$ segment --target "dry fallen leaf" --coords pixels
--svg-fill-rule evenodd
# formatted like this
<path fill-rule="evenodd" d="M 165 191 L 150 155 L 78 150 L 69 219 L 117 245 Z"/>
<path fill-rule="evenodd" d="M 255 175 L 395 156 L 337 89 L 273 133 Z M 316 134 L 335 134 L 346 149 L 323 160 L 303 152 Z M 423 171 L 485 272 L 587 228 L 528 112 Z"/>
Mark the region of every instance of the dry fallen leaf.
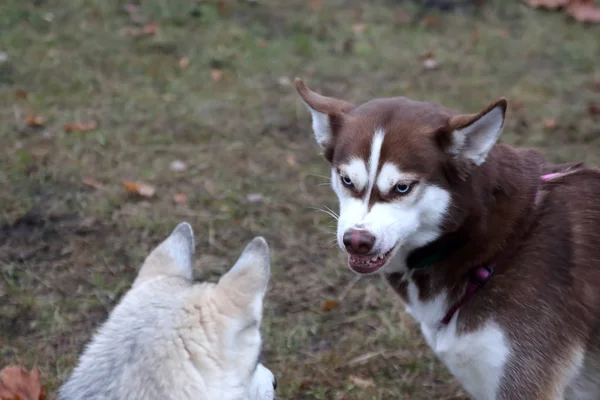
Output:
<path fill-rule="evenodd" d="M 263 195 L 259 193 L 251 193 L 247 195 L 246 198 L 249 202 L 258 202 L 262 200 L 263 199 Z"/>
<path fill-rule="evenodd" d="M 97 126 L 96 122 L 82 123 L 75 122 L 71 122 L 64 125 L 64 127 L 65 131 L 69 133 L 74 132 L 86 132 L 96 130 Z"/>
<path fill-rule="evenodd" d="M 179 61 L 179 66 L 181 69 L 185 69 L 189 66 L 190 60 L 188 56 L 183 56 Z"/>
<path fill-rule="evenodd" d="M 98 190 L 102 190 L 105 188 L 104 184 L 94 178 L 90 177 L 84 177 L 81 182 L 85 185 Z"/>
<path fill-rule="evenodd" d="M 591 104 L 588 106 L 588 110 L 591 115 L 600 115 L 600 105 L 598 104 Z"/>
<path fill-rule="evenodd" d="M 549 129 L 553 129 L 556 127 L 556 123 L 555 119 L 551 118 L 547 118 L 549 119 L 545 119 L 543 123 L 544 128 Z"/>
<path fill-rule="evenodd" d="M 143 33 L 149 35 L 154 35 L 158 31 L 158 27 L 156 23 L 152 22 L 147 24 L 146 24 L 143 29 Z"/>
<path fill-rule="evenodd" d="M 137 181 L 127 181 L 123 183 L 124 188 L 129 192 L 145 197 L 150 198 L 154 196 L 156 192 L 156 188 L 152 185 Z"/>
<path fill-rule="evenodd" d="M 579 22 L 600 23 L 600 8 L 594 6 L 592 2 L 575 1 L 570 3 L 566 8 L 565 12 L 574 19 Z"/>
<path fill-rule="evenodd" d="M 360 34 L 360 33 L 364 32 L 366 25 L 362 23 L 358 23 L 353 25 L 352 24 L 352 29 L 356 34 Z"/>
<path fill-rule="evenodd" d="M 437 24 L 439 18 L 438 17 L 434 15 L 429 15 L 431 16 L 426 16 L 423 20 L 425 27 L 429 27 L 433 26 Z"/>
<path fill-rule="evenodd" d="M 183 161 L 179 160 L 175 160 L 171 162 L 169 168 L 171 169 L 170 170 L 179 172 L 184 171 L 187 169 L 187 165 Z"/>
<path fill-rule="evenodd" d="M 25 122 L 28 126 L 36 128 L 40 127 L 44 125 L 45 120 L 42 116 L 31 114 L 30 114 L 25 117 Z"/>
<path fill-rule="evenodd" d="M 375 387 L 375 383 L 373 379 L 367 378 L 362 378 L 354 375 L 350 375 L 349 378 L 350 383 L 351 383 L 355 386 L 360 389 L 366 389 L 368 388 Z"/>
<path fill-rule="evenodd" d="M 39 369 L 35 368 L 30 372 L 20 366 L 7 366 L 0 373 L 0 399 L 5 400 L 44 400 L 46 397 L 46 390 L 41 384 Z"/>
<path fill-rule="evenodd" d="M 292 155 L 287 155 L 286 158 L 286 162 L 291 166 L 296 166 L 297 164 L 296 160 L 295 159 Z"/>
<path fill-rule="evenodd" d="M 173 197 L 173 201 L 178 205 L 187 205 L 188 201 L 188 195 L 182 192 L 177 192 L 179 193 L 175 193 Z"/>
<path fill-rule="evenodd" d="M 222 77 L 222 71 L 219 69 L 214 68 L 212 69 L 211 70 L 211 78 L 213 82 L 217 82 L 221 81 Z"/>
<path fill-rule="evenodd" d="M 35 158 L 43 158 L 47 156 L 51 152 L 51 148 L 47 146 L 37 146 L 32 148 L 29 152 L 30 155 Z"/>
<path fill-rule="evenodd" d="M 223 16 L 229 16 L 231 13 L 231 5 L 229 1 L 225 0 L 219 0 L 217 3 L 217 9 L 220 15 Z"/>
<path fill-rule="evenodd" d="M 313 11 L 317 11 L 321 9 L 323 5 L 323 0 L 310 0 L 309 2 L 309 6 Z"/>
<path fill-rule="evenodd" d="M 600 80 L 594 82 L 593 86 L 595 90 L 595 91 L 599 91 L 600 93 Z"/>
<path fill-rule="evenodd" d="M 262 47 L 263 47 L 263 48 L 268 46 L 269 45 L 269 41 L 267 40 L 261 39 L 257 41 L 257 46 Z"/>
<path fill-rule="evenodd" d="M 321 305 L 321 310 L 327 312 L 339 307 L 340 303 L 338 300 L 332 299 L 327 299 L 329 300 L 325 300 Z"/>
<path fill-rule="evenodd" d="M 120 31 L 120 35 L 126 37 L 126 36 L 137 37 L 156 34 L 158 30 L 158 27 L 156 23 L 152 22 L 147 24 L 140 28 L 135 26 L 134 28 L 130 27 L 122 28 Z"/>
<path fill-rule="evenodd" d="M 419 59 L 423 60 L 423 67 L 426 69 L 430 70 L 434 69 L 438 67 L 438 64 L 434 57 L 433 53 L 432 52 L 428 52 L 419 56 Z"/>
<path fill-rule="evenodd" d="M 22 89 L 18 89 L 14 91 L 14 94 L 17 99 L 27 99 L 28 95 L 28 91 Z"/>

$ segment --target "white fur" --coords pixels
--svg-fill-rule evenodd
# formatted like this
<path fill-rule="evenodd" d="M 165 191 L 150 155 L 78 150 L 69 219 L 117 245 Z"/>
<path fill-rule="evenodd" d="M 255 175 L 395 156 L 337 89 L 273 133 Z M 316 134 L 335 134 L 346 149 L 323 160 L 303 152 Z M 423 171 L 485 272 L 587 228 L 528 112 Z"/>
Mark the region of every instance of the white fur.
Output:
<path fill-rule="evenodd" d="M 600 379 L 597 378 L 600 376 L 600 363 L 595 354 L 585 354 L 585 350 L 581 348 L 576 348 L 573 352 L 572 362 L 569 369 L 568 380 L 568 386 L 565 395 L 565 400 L 595 400 L 600 399 Z"/>
<path fill-rule="evenodd" d="M 371 196 L 372 190 L 377 178 L 377 173 L 383 141 L 385 136 L 385 132 L 381 129 L 376 130 L 372 140 L 371 147 L 370 156 L 368 161 L 369 173 L 369 178 L 368 189 L 365 198 L 365 203 L 369 204 L 368 203 Z"/>
<path fill-rule="evenodd" d="M 84 351 L 72 375 L 59 391 L 59 400 L 84 399 L 117 399 L 272 400 L 274 396 L 272 373 L 257 362 L 261 348 L 260 324 L 262 313 L 262 303 L 269 277 L 269 262 L 268 247 L 263 238 L 254 239 L 246 248 L 237 263 L 218 283 L 195 283 L 191 278 L 193 239 L 191 227 L 181 224 L 173 231 L 172 235 L 156 248 L 146 259 L 133 286 L 116 307 Z"/>
<path fill-rule="evenodd" d="M 311 107 L 305 102 L 306 106 L 310 112 L 312 117 L 312 125 L 313 131 L 315 135 L 316 140 L 319 145 L 324 148 L 331 144 L 332 134 L 330 121 L 330 117 L 328 115 L 315 110 Z"/>
<path fill-rule="evenodd" d="M 502 131 L 504 120 L 504 114 L 501 107 L 497 106 L 473 123 L 465 128 L 453 131 L 453 142 L 448 151 L 451 155 L 458 155 L 465 158 L 470 159 L 477 165 L 481 165 L 485 160 L 489 152 L 497 141 Z"/>
<path fill-rule="evenodd" d="M 497 396 L 500 382 L 502 378 L 506 362 L 510 354 L 510 349 L 504 333 L 496 323 L 490 320 L 481 328 L 474 332 L 458 335 L 456 329 L 456 323 L 459 310 L 448 325 L 435 325 L 421 324 L 422 331 L 429 345 L 473 398 L 480 400 L 495 400 Z"/>

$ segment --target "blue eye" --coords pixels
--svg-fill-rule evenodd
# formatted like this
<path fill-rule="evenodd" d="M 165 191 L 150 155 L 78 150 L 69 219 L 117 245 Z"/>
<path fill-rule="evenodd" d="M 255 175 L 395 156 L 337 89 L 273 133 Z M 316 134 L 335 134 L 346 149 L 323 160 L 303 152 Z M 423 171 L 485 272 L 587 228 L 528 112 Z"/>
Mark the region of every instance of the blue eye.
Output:
<path fill-rule="evenodd" d="M 412 184 L 408 184 L 400 183 L 402 184 L 397 184 L 395 187 L 395 191 L 400 194 L 405 195 L 409 193 L 410 192 L 412 188 Z"/>
<path fill-rule="evenodd" d="M 352 187 L 354 186 L 353 183 L 349 177 L 342 175 L 341 176 L 341 180 L 344 186 L 348 187 Z"/>

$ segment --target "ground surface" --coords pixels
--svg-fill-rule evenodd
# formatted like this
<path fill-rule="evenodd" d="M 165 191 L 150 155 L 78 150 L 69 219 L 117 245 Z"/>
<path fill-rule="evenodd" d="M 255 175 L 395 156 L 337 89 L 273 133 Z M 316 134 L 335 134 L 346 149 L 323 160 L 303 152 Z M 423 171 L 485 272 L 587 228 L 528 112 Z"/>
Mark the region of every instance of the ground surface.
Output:
<path fill-rule="evenodd" d="M 84 343 L 129 286 L 145 253 L 183 219 L 193 224 L 197 235 L 197 276 L 214 280 L 231 265 L 247 241 L 258 234 L 266 237 L 272 248 L 273 275 L 264 324 L 266 364 L 280 377 L 280 395 L 285 399 L 460 399 L 461 392 L 444 368 L 436 361 L 395 295 L 377 278 L 354 281 L 333 241 L 333 219 L 314 208 L 337 207 L 327 183 L 328 168 L 312 139 L 309 117 L 290 84 L 299 75 L 315 89 L 358 103 L 374 96 L 400 95 L 437 102 L 473 113 L 503 95 L 511 101 L 504 142 L 541 148 L 555 161 L 584 160 L 594 164 L 600 160 L 600 123 L 587 109 L 600 96 L 593 86 L 600 78 L 600 29 L 572 23 L 561 14 L 543 13 L 509 0 L 487 1 L 477 10 L 465 4 L 452 12 L 425 9 L 422 14 L 409 1 L 343 1 L 269 0 L 219 3 L 157 0 L 144 1 L 134 19 L 151 18 L 159 29 L 144 37 L 127 30 L 136 26 L 119 1 L 4 0 L 0 6 L 0 51 L 5 53 L 0 66 L 0 363 L 39 364 L 52 392 L 69 373 Z M 124 191 L 123 180 L 142 180 L 158 188 L 153 199 L 140 199 Z M 65 133 L 66 122 L 97 122 L 97 130 Z M 23 122 L 28 114 L 43 116 L 45 126 L 35 129 Z M 419 56 L 431 51 L 438 68 L 427 70 Z M 188 195 L 188 205 L 176 205 L 172 198 L 178 191 Z M 171 171 L 170 164 L 177 159 L 187 163 L 186 171 Z M 83 183 L 84 178 L 94 178 L 105 186 L 97 190 Z M 339 307 L 324 311 L 325 301 L 341 299 Z"/>

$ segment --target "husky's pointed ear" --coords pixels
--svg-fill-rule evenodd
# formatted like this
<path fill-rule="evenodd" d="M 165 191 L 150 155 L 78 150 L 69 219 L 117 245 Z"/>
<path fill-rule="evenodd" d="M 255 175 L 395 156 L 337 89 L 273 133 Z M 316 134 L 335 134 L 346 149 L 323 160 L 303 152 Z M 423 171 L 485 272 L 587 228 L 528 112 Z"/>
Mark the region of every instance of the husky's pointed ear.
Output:
<path fill-rule="evenodd" d="M 452 116 L 449 121 L 447 129 L 438 137 L 440 143 L 447 153 L 453 157 L 467 161 L 476 166 L 483 164 L 487 157 L 490 151 L 496 143 L 502 131 L 504 123 L 507 106 L 507 102 L 505 98 L 500 98 L 478 114 L 458 115 Z"/>
<path fill-rule="evenodd" d="M 309 89 L 300 78 L 296 78 L 295 82 L 297 90 L 303 101 L 311 113 L 312 117 L 312 127 L 318 144 L 322 147 L 326 159 L 331 162 L 332 152 L 335 139 L 336 133 L 344 119 L 344 114 L 354 108 L 354 106 L 344 101 L 333 98 L 323 96 Z"/>
<path fill-rule="evenodd" d="M 135 281 L 134 286 L 145 280 L 160 276 L 172 276 L 184 278 L 191 281 L 193 277 L 194 234 L 192 228 L 189 223 L 184 222 L 177 225 L 168 238 L 160 244 L 149 254 L 141 268 Z"/>
<path fill-rule="evenodd" d="M 262 302 L 267 289 L 270 276 L 270 263 L 269 248 L 267 243 L 263 237 L 256 237 L 246 246 L 241 255 L 233 267 L 220 279 L 217 287 L 231 302 L 235 307 L 237 312 L 241 310 L 242 314 L 250 316 L 256 320 L 260 321 L 262 314 Z"/>

